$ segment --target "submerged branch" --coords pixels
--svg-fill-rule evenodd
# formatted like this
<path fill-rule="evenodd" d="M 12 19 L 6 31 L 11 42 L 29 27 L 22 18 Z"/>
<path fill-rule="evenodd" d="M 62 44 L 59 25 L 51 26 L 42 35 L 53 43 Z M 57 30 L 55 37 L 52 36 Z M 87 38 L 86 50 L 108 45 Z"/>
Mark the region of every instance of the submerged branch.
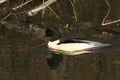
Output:
<path fill-rule="evenodd" d="M 39 11 L 44 9 L 50 5 L 57 1 L 58 0 L 49 0 L 45 2 L 43 3 L 45 4 L 40 4 L 42 5 L 38 6 L 35 8 L 29 11 L 28 14 L 29 16 L 33 16 L 39 12 Z"/>

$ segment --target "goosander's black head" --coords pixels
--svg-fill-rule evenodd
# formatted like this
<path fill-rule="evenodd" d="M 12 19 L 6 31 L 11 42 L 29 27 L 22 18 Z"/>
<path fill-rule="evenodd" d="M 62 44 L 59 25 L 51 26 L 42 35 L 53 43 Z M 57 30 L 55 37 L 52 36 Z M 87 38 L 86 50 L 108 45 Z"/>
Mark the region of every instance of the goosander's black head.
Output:
<path fill-rule="evenodd" d="M 53 41 L 58 40 L 61 36 L 60 32 L 55 28 L 54 27 L 50 27 L 46 29 L 45 34 L 46 37 L 50 37 L 51 38 L 50 41 Z"/>

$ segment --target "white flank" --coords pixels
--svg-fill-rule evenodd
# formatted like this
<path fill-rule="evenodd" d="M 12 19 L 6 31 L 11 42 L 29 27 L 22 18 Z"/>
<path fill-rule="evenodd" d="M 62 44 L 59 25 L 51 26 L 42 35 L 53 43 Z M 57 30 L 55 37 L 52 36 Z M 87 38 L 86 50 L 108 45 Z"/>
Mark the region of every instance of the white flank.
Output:
<path fill-rule="evenodd" d="M 111 46 L 110 44 L 105 44 L 98 42 L 91 41 L 85 40 L 82 41 L 85 42 L 89 42 L 87 43 L 65 43 L 57 45 L 59 44 L 57 43 L 60 43 L 60 40 L 55 40 L 57 41 L 51 41 L 53 42 L 49 41 L 48 44 L 48 46 L 51 51 L 57 52 L 67 55 L 77 55 L 87 53 L 94 53 L 98 51 L 95 51 L 94 48 L 98 48 L 99 50 L 100 47 L 104 47 Z M 90 49 L 94 49 L 92 50 L 92 51 L 88 49 Z"/>
<path fill-rule="evenodd" d="M 57 40 L 52 42 L 49 41 L 48 43 L 48 47 L 53 49 L 60 50 L 68 52 L 71 52 L 84 50 L 88 48 L 92 48 L 96 46 L 92 45 L 90 45 L 86 43 L 70 43 L 62 44 L 58 45 L 58 43 L 61 41 Z"/>

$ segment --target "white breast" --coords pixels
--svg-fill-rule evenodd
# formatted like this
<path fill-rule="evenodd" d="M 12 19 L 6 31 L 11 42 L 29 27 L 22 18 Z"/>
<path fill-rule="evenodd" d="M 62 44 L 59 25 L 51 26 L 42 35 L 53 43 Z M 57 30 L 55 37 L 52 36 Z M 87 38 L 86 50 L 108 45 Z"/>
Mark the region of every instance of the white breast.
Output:
<path fill-rule="evenodd" d="M 53 49 L 57 49 L 58 44 L 57 46 L 57 44 L 61 41 L 59 40 L 55 40 L 57 41 L 49 41 L 48 43 L 48 47 Z"/>

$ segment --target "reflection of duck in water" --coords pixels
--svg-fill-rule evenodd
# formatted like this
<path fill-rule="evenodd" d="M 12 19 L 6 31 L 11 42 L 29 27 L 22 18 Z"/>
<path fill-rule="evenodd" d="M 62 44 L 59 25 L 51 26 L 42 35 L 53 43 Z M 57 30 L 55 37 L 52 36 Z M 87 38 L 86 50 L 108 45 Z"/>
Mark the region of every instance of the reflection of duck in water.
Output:
<path fill-rule="evenodd" d="M 104 44 L 100 42 L 86 40 L 82 40 L 79 38 L 74 38 L 70 39 L 60 42 L 60 40 L 59 40 L 61 36 L 59 32 L 56 28 L 50 27 L 51 28 L 47 28 L 45 32 L 45 37 L 50 37 L 50 42 L 49 40 L 47 47 L 48 45 L 48 48 L 52 51 L 61 52 L 62 54 L 69 55 L 76 55 L 86 53 L 90 53 L 95 49 L 97 48 L 110 46 L 110 44 Z"/>

